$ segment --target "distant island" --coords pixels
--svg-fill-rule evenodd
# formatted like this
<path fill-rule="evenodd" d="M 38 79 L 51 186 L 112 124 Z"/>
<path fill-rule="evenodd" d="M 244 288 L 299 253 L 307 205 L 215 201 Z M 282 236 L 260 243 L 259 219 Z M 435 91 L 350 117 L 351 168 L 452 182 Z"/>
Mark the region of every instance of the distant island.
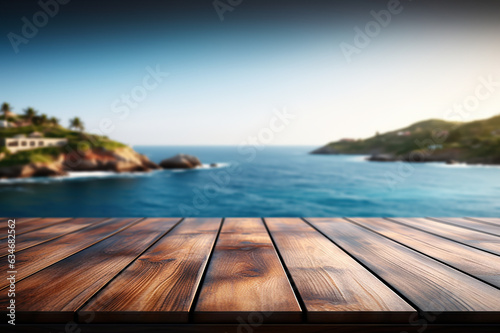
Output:
<path fill-rule="evenodd" d="M 201 166 L 201 162 L 195 157 L 181 154 L 164 160 L 158 165 L 151 161 L 145 156 L 138 153 L 128 146 L 105 137 L 84 132 L 84 123 L 77 117 L 70 119 L 69 128 L 63 127 L 55 117 L 50 118 L 45 114 L 39 114 L 34 108 L 27 108 L 22 115 L 15 114 L 8 103 L 3 103 L 1 108 L 0 123 L 0 178 L 14 178 L 59 176 L 66 175 L 68 171 L 86 171 L 145 172 L 162 168 L 195 168 Z"/>
<path fill-rule="evenodd" d="M 369 160 L 382 162 L 391 161 L 422 162 L 435 162 L 481 164 L 500 164 L 500 115 L 488 119 L 469 122 L 450 122 L 442 120 L 434 119 L 419 122 L 407 127 L 382 134 L 377 134 L 369 139 L 344 139 L 330 143 L 311 152 L 311 154 L 353 154 L 370 155 Z"/>

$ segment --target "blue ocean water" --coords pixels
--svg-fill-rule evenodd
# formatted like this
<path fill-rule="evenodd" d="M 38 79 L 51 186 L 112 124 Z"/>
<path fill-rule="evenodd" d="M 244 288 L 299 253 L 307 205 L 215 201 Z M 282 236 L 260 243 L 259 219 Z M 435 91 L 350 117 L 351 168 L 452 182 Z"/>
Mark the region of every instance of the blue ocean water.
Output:
<path fill-rule="evenodd" d="M 120 217 L 223 216 L 228 217 L 353 216 L 500 216 L 500 167 L 468 166 L 449 166 L 437 163 L 425 164 L 381 163 L 365 161 L 363 156 L 307 155 L 313 147 L 266 147 L 261 150 L 247 147 L 243 150 L 233 147 L 133 147 L 156 162 L 178 153 L 196 154 L 205 164 L 217 163 L 218 167 L 184 171 L 170 171 L 166 170 L 137 174 L 87 173 L 52 179 L 0 180 L 0 216 L 75 217 Z"/>

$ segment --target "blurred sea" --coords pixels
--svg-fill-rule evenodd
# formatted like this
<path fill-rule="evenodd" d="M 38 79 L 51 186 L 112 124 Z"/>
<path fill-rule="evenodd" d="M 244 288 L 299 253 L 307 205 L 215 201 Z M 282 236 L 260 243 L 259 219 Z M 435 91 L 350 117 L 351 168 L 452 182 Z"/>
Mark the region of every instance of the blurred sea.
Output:
<path fill-rule="evenodd" d="M 206 166 L 195 170 L 165 170 L 143 173 L 116 174 L 107 172 L 91 173 L 73 173 L 66 177 L 16 180 L 0 180 L 0 217 L 94 217 L 217 216 L 221 217 L 358 216 L 500 216 L 500 167 L 451 165 L 435 163 L 417 164 L 366 162 L 364 156 L 312 155 L 307 153 L 315 147 L 265 147 L 262 151 L 247 147 L 240 151 L 237 147 L 181 146 L 136 146 L 136 150 L 156 162 L 181 152 L 198 156 Z M 209 163 L 218 163 L 217 168 L 210 168 Z"/>

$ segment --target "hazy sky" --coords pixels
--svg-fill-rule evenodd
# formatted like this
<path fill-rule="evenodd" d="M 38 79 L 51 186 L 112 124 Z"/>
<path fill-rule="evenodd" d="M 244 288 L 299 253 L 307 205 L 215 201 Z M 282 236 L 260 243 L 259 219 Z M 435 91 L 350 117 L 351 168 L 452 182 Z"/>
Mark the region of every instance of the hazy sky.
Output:
<path fill-rule="evenodd" d="M 0 16 L 0 100 L 10 102 L 18 113 L 28 106 L 61 119 L 65 126 L 71 116 L 81 116 L 88 130 L 113 127 L 108 136 L 130 144 L 156 144 L 179 145 L 215 144 L 238 145 L 249 136 L 255 136 L 270 123 L 276 109 L 284 109 L 296 116 L 283 130 L 276 134 L 271 144 L 319 145 L 344 137 L 366 137 L 428 118 L 445 118 L 448 109 L 474 95 L 482 77 L 500 81 L 500 1 L 450 1 L 402 0 L 386 26 L 375 31 L 367 47 L 359 47 L 348 62 L 340 47 L 341 42 L 355 46 L 355 27 L 362 29 L 374 18 L 370 12 L 388 9 L 388 1 L 269 1 L 246 0 L 224 13 L 222 22 L 211 1 L 93 1 L 73 0 L 59 7 L 59 11 L 44 24 L 43 15 L 35 17 L 42 23 L 37 33 L 18 45 L 17 53 L 11 43 L 14 34 L 23 38 L 23 16 L 30 22 L 41 9 L 37 1 L 3 1 Z M 464 120 L 484 118 L 500 113 L 500 86 L 465 116 Z M 146 75 L 155 68 L 170 74 L 157 82 Z M 122 98 L 135 94 L 127 104 Z"/>

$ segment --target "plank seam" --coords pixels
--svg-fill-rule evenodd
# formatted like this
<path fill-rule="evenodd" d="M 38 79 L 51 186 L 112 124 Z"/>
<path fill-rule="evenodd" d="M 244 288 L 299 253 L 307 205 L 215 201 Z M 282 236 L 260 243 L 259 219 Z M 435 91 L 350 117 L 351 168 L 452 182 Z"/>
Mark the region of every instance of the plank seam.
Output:
<path fill-rule="evenodd" d="M 497 237 L 500 237 L 500 235 L 477 229 L 472 228 L 474 227 L 469 227 L 463 226 L 446 221 L 442 220 L 438 218 L 430 217 L 424 217 L 427 219 L 431 221 L 432 221 L 449 225 L 462 228 L 468 230 L 479 232 Z"/>
<path fill-rule="evenodd" d="M 374 272 L 371 268 L 367 267 L 364 263 L 359 260 L 353 255 L 341 246 L 327 235 L 317 228 L 305 218 L 300 218 L 305 222 L 325 237 L 331 242 L 344 252 L 355 261 L 368 271 L 382 283 L 386 286 L 403 300 L 416 310 L 419 315 L 424 312 L 414 303 L 405 296 L 389 283 L 384 279 Z M 348 218 L 344 217 L 342 218 L 346 221 L 352 223 Z"/>
<path fill-rule="evenodd" d="M 10 218 L 6 217 L 2 217 L 0 222 L 7 222 L 8 220 L 17 219 L 25 218 L 27 220 L 19 222 L 17 221 L 16 220 L 16 224 L 20 223 L 20 224 L 31 221 L 36 220 L 43 219 L 40 217 L 14 217 Z"/>
<path fill-rule="evenodd" d="M 117 273 L 104 285 L 85 301 L 79 308 L 75 310 L 73 314 L 74 318 L 73 319 L 75 323 L 79 323 L 78 312 L 90 302 L 97 294 L 103 290 L 124 271 L 134 263 L 136 262 L 136 260 L 162 239 L 169 233 L 177 227 L 185 218 L 180 218 L 173 226 L 162 234 L 158 239 L 153 242 L 137 255 L 133 260 Z M 144 218 L 139 221 L 143 221 L 147 218 Z"/>
<path fill-rule="evenodd" d="M 54 222 L 54 223 L 43 226 L 41 226 L 38 228 L 18 233 L 16 233 L 16 235 L 20 235 L 25 234 L 29 232 L 36 231 L 52 226 L 58 224 L 66 222 L 76 218 L 63 218 L 63 220 L 58 222 Z M 8 236 L 4 236 L 6 237 L 0 237 L 0 240 L 8 238 Z M 40 218 L 38 219 L 34 219 L 37 220 L 42 220 L 45 218 Z M 28 220 L 30 221 L 23 221 L 26 222 L 30 222 L 33 220 Z"/>
<path fill-rule="evenodd" d="M 491 251 L 480 248 L 455 239 L 450 238 L 437 233 L 431 232 L 424 229 L 421 229 L 417 227 L 397 221 L 395 218 L 385 217 L 384 219 L 388 220 L 395 223 L 425 232 L 439 237 L 453 241 L 460 244 L 482 251 L 498 256 L 500 256 L 500 255 Z"/>
<path fill-rule="evenodd" d="M 302 323 L 307 323 L 307 308 L 297 287 L 290 272 L 287 267 L 284 260 L 274 239 L 271 233 L 265 220 L 265 218 L 261 218 L 262 221 L 270 238 L 276 253 L 280 261 L 282 267 L 286 275 L 294 293 L 297 301 L 301 309 L 301 317 Z"/>
<path fill-rule="evenodd" d="M 219 227 L 216 237 L 212 245 L 212 247 L 207 259 L 203 272 L 196 289 L 195 295 L 189 309 L 188 314 L 188 324 L 192 324 L 196 323 L 194 319 L 194 312 L 201 293 L 202 287 L 205 281 L 208 270 L 218 241 L 221 233 L 222 228 L 226 218 L 222 218 Z"/>
<path fill-rule="evenodd" d="M 377 234 L 387 239 L 407 248 L 412 251 L 416 252 L 429 258 L 435 261 L 445 265 L 455 270 L 471 277 L 481 282 L 489 285 L 497 289 L 500 289 L 496 286 L 473 275 L 449 264 L 445 262 L 424 253 L 407 245 L 378 232 L 378 231 L 374 230 L 367 226 L 366 226 L 348 218 L 346 218 L 349 222 L 353 223 L 369 231 Z"/>
<path fill-rule="evenodd" d="M 494 226 L 498 227 L 499 225 L 494 223 L 483 220 L 481 219 L 483 218 L 466 217 L 464 217 L 464 219 L 476 222 L 478 222 L 492 226 Z"/>
<path fill-rule="evenodd" d="M 95 221 L 89 225 L 80 229 L 68 232 L 60 235 L 53 238 L 47 239 L 38 243 L 22 249 L 18 251 L 23 251 L 31 248 L 35 246 L 41 245 L 50 241 L 52 241 L 64 236 L 77 232 L 80 232 L 85 230 L 86 229 L 103 222 L 106 221 L 106 218 L 101 218 L 100 220 L 96 221 Z M 29 231 L 29 232 L 22 234 L 25 235 L 31 232 L 35 231 L 39 231 L 42 229 L 38 229 L 38 230 Z M 8 253 L 6 254 L 0 255 L 0 258 L 8 255 Z M 53 226 L 53 225 L 46 227 L 48 228 Z M 72 220 L 71 218 L 70 221 Z M 64 221 L 67 222 L 69 221 Z"/>
<path fill-rule="evenodd" d="M 80 252 L 85 250 L 94 245 L 108 238 L 113 236 L 122 231 L 136 224 L 145 219 L 146 218 L 139 218 L 134 222 L 129 225 L 126 226 L 121 228 L 113 233 L 95 242 L 84 248 L 57 261 L 25 277 L 18 280 L 16 280 L 16 283 L 23 280 L 28 278 L 58 263 L 59 262 L 77 254 Z M 0 289 L 1 290 L 3 290 L 9 288 L 9 286 L 5 286 L 5 287 Z M 109 220 L 112 218 L 108 218 L 105 220 Z M 20 250 L 23 251 L 25 250 Z"/>

